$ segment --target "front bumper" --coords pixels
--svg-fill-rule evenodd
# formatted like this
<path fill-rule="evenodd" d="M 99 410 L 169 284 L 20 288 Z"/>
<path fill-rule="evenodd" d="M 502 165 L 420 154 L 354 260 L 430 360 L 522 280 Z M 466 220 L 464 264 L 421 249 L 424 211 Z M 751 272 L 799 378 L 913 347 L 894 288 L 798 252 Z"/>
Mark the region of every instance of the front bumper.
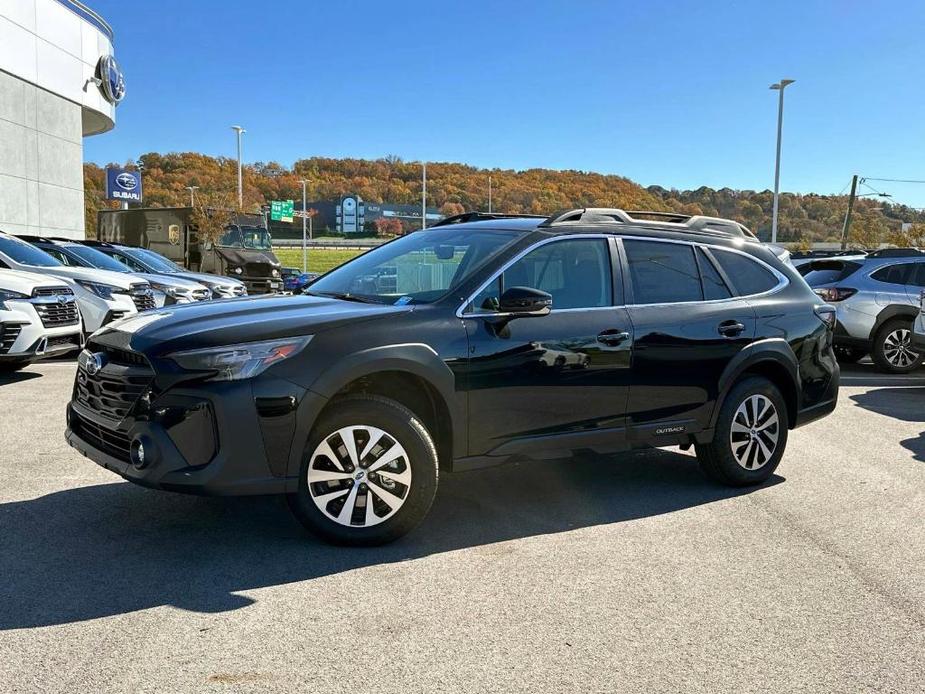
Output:
<path fill-rule="evenodd" d="M 0 310 L 0 360 L 11 361 L 28 361 L 60 355 L 80 348 L 82 343 L 81 323 L 56 327 L 46 327 L 35 309 L 34 305 L 28 301 L 7 301 L 8 310 Z"/>
<path fill-rule="evenodd" d="M 279 379 L 257 377 L 252 381 L 206 384 L 169 390 L 153 399 L 149 407 L 142 408 L 136 403 L 132 413 L 119 423 L 104 416 L 75 399 L 68 404 L 66 441 L 84 456 L 130 481 L 145 487 L 202 495 L 253 495 L 286 493 L 296 490 L 302 451 L 298 441 L 305 441 L 315 417 L 326 401 L 323 397 Z M 141 441 L 145 448 L 145 464 L 141 466 L 132 463 L 131 448 L 133 441 Z"/>
<path fill-rule="evenodd" d="M 274 278 L 243 276 L 235 276 L 236 279 L 244 283 L 248 294 L 280 293 L 284 291 L 283 280 L 280 278 Z"/>

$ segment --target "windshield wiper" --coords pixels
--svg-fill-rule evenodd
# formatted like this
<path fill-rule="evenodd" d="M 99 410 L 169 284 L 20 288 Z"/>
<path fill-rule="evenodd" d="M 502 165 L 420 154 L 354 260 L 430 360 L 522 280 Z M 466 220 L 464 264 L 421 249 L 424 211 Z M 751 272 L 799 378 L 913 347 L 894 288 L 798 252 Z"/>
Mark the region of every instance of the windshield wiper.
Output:
<path fill-rule="evenodd" d="M 340 300 L 371 304 L 382 304 L 383 302 L 368 297 L 351 294 L 348 292 L 309 292 L 307 294 L 312 296 L 316 296 L 339 299 Z"/>

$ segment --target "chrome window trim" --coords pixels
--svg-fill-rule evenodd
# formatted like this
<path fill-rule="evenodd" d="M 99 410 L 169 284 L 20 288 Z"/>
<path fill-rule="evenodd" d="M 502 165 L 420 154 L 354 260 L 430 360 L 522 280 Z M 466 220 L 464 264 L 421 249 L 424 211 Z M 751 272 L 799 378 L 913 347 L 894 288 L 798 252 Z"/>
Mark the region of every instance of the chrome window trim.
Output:
<path fill-rule="evenodd" d="M 515 263 L 531 252 L 550 243 L 580 239 L 594 239 L 607 240 L 615 235 L 607 234 L 595 233 L 597 234 L 570 234 L 552 237 L 539 241 L 523 250 L 508 261 L 486 281 L 467 297 L 457 309 L 455 314 L 459 319 L 491 317 L 495 318 L 508 317 L 516 315 L 508 312 L 472 312 L 466 313 L 464 310 L 474 299 L 480 293 Z M 549 313 L 577 311 L 610 310 L 619 307 L 612 305 L 595 307 L 579 308 L 551 309 Z M 610 250 L 609 245 L 607 249 L 608 259 L 610 256 Z M 613 273 L 611 267 L 611 283 L 613 280 Z"/>
<path fill-rule="evenodd" d="M 565 240 L 584 239 L 607 239 L 614 238 L 618 241 L 633 240 L 684 245 L 694 248 L 700 247 L 706 249 L 724 251 L 740 255 L 768 270 L 778 280 L 778 284 L 766 291 L 755 294 L 743 294 L 721 299 L 684 302 L 627 303 L 602 307 L 572 308 L 560 309 L 552 308 L 550 313 L 563 312 L 609 310 L 617 308 L 627 308 L 649 306 L 675 306 L 691 304 L 717 304 L 747 299 L 762 298 L 779 292 L 790 284 L 789 278 L 762 260 L 741 250 L 722 245 L 716 245 L 702 242 L 644 236 L 628 235 L 613 233 L 598 233 L 594 234 L 568 234 L 541 240 L 525 249 L 507 262 L 503 266 L 466 298 L 458 308 L 455 315 L 460 319 L 489 317 L 496 318 L 509 317 L 515 315 L 507 312 L 464 312 L 465 307 L 469 305 L 480 292 L 493 282 L 511 266 L 529 253 L 546 244 Z M 626 254 L 621 247 L 620 252 Z"/>

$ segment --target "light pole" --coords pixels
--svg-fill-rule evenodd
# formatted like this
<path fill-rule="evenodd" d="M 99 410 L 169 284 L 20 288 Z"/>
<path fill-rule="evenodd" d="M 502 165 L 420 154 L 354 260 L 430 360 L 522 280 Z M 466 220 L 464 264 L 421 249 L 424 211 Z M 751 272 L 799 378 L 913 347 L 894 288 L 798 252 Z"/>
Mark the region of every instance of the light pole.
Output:
<path fill-rule="evenodd" d="M 489 187 L 488 202 L 488 213 L 490 214 L 492 211 L 492 178 L 490 175 L 488 178 Z"/>
<path fill-rule="evenodd" d="M 427 177 L 426 162 L 422 162 L 422 230 L 426 229 L 426 183 Z"/>
<path fill-rule="evenodd" d="M 791 79 L 782 79 L 781 81 L 770 86 L 770 90 L 777 90 L 779 93 L 779 100 L 777 134 L 774 195 L 773 201 L 772 224 L 772 231 L 771 242 L 776 243 L 777 237 L 779 198 L 779 183 L 781 152 L 782 126 L 784 98 L 784 91 L 786 87 L 796 81 Z"/>
<path fill-rule="evenodd" d="M 237 126 L 231 126 L 231 129 L 235 130 L 237 135 L 237 182 L 238 204 L 238 208 L 240 211 L 243 207 L 243 187 L 242 164 L 242 136 L 246 131 L 243 127 L 235 125 Z"/>
<path fill-rule="evenodd" d="M 307 181 L 303 179 L 300 182 L 302 186 L 302 226 L 303 274 L 307 272 L 307 252 L 306 229 L 307 220 L 306 209 L 306 187 Z"/>
<path fill-rule="evenodd" d="M 189 186 L 185 187 L 190 191 L 190 207 L 193 208 L 195 204 L 194 199 L 194 191 L 198 190 L 200 188 L 197 186 Z"/>

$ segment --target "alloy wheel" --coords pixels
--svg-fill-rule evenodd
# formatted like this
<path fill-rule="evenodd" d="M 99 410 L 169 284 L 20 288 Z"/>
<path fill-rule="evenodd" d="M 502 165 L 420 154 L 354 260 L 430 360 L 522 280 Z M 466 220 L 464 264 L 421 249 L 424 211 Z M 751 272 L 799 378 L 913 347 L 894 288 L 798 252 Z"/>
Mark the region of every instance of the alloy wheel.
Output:
<path fill-rule="evenodd" d="M 895 367 L 902 368 L 906 368 L 914 364 L 919 358 L 919 353 L 911 349 L 911 331 L 906 328 L 900 328 L 893 331 L 886 336 L 883 345 L 883 354 L 888 363 Z"/>
<path fill-rule="evenodd" d="M 738 407 L 733 417 L 730 436 L 732 454 L 740 466 L 748 470 L 757 470 L 768 463 L 776 450 L 780 431 L 780 422 L 777 410 L 772 401 L 764 395 L 755 394 L 746 398 Z"/>
<path fill-rule="evenodd" d="M 326 517 L 341 525 L 357 528 L 374 526 L 393 516 L 404 504 L 409 496 L 412 474 L 407 454 L 401 444 L 384 430 L 368 425 L 341 427 L 319 443 L 312 454 L 307 471 L 308 488 L 313 502 Z"/>

